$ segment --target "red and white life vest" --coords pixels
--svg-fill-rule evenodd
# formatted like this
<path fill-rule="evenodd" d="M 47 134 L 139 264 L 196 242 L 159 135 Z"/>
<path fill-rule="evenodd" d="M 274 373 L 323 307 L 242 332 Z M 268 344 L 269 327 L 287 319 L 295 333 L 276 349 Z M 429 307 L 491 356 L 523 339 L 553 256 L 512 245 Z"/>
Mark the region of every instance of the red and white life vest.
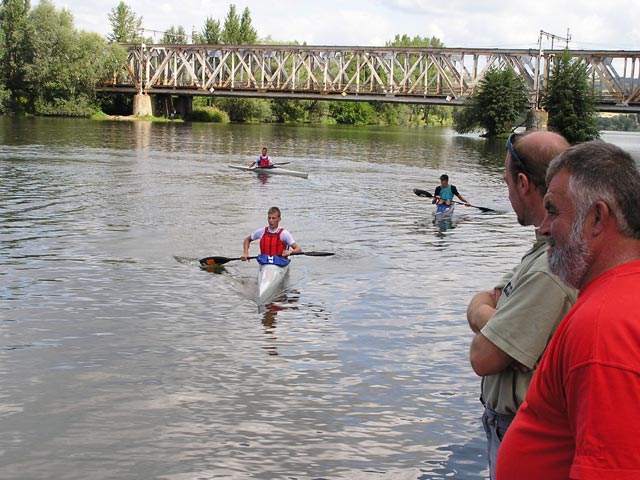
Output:
<path fill-rule="evenodd" d="M 260 248 L 262 254 L 271 255 L 282 255 L 285 248 L 285 243 L 281 240 L 280 235 L 284 228 L 279 228 L 277 232 L 273 233 L 269 232 L 268 227 L 265 227 L 264 233 L 260 241 Z"/>

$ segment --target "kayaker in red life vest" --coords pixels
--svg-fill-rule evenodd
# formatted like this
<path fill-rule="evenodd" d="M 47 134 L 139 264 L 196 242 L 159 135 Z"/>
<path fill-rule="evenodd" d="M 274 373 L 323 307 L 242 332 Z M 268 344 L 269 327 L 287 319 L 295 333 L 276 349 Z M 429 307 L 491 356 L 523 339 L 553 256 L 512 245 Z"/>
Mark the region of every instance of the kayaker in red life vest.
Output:
<path fill-rule="evenodd" d="M 241 257 L 242 261 L 248 261 L 250 243 L 255 240 L 260 240 L 261 254 L 282 256 L 286 258 L 293 253 L 301 253 L 302 249 L 298 245 L 293 238 L 290 232 L 278 226 L 281 220 L 281 210 L 277 207 L 271 207 L 268 211 L 268 226 L 255 231 L 244 239 L 243 244 L 243 253 Z"/>
<path fill-rule="evenodd" d="M 249 166 L 250 169 L 256 166 L 260 168 L 265 168 L 272 167 L 273 165 L 270 159 L 267 154 L 267 148 L 263 146 L 261 153 Z"/>

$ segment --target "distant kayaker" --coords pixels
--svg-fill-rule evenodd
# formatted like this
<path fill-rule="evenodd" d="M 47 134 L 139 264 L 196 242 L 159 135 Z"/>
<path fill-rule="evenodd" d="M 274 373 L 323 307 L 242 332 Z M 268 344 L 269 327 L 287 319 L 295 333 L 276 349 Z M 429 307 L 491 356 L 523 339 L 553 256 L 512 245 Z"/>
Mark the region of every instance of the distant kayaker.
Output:
<path fill-rule="evenodd" d="M 470 205 L 468 201 L 459 193 L 455 185 L 449 185 L 449 177 L 445 174 L 441 174 L 440 179 L 441 185 L 436 187 L 434 197 L 431 203 L 440 205 L 442 204 L 446 205 L 450 205 L 454 197 L 455 196 L 461 200 L 466 206 Z"/>
<path fill-rule="evenodd" d="M 266 168 L 274 166 L 267 153 L 267 148 L 263 146 L 261 153 L 249 166 L 250 169 L 256 166 L 260 168 Z"/>
<path fill-rule="evenodd" d="M 255 231 L 244 239 L 243 246 L 243 253 L 241 257 L 242 261 L 248 261 L 250 243 L 255 240 L 260 240 L 260 244 L 261 254 L 272 256 L 288 257 L 291 253 L 301 253 L 302 250 L 295 241 L 290 232 L 278 226 L 281 220 L 281 212 L 279 208 L 274 206 L 268 210 L 268 226 Z"/>

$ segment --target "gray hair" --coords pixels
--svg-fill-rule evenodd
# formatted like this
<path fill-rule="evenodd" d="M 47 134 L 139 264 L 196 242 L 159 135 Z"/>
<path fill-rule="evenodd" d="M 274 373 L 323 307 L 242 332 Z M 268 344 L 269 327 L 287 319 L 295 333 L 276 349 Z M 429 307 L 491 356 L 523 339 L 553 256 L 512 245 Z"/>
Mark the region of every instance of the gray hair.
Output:
<path fill-rule="evenodd" d="M 640 169 L 629 153 L 614 145 L 597 140 L 576 145 L 568 149 L 553 160 L 547 172 L 546 179 L 548 185 L 554 176 L 562 170 L 567 170 L 570 175 L 568 190 L 575 206 L 578 219 L 584 219 L 593 204 L 599 201 L 606 203 L 614 218 L 622 235 L 627 237 L 640 238 Z"/>

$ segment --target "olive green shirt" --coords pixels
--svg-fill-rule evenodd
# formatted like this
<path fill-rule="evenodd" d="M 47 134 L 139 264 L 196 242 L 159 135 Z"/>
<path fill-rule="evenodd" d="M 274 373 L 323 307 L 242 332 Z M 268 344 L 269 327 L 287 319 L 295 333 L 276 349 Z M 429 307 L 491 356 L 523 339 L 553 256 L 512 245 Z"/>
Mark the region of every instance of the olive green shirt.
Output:
<path fill-rule="evenodd" d="M 577 291 L 564 284 L 557 276 L 550 272 L 547 260 L 545 237 L 536 234 L 536 241 L 531 250 L 525 254 L 520 263 L 512 272 L 511 277 L 504 287 L 496 308 L 496 312 L 481 330 L 482 335 L 515 360 L 532 370 L 524 374 L 510 367 L 497 374 L 483 377 L 482 384 L 482 398 L 484 405 L 500 414 L 515 414 L 518 408 L 523 401 L 535 368 L 553 333 L 562 319 L 576 301 Z"/>

